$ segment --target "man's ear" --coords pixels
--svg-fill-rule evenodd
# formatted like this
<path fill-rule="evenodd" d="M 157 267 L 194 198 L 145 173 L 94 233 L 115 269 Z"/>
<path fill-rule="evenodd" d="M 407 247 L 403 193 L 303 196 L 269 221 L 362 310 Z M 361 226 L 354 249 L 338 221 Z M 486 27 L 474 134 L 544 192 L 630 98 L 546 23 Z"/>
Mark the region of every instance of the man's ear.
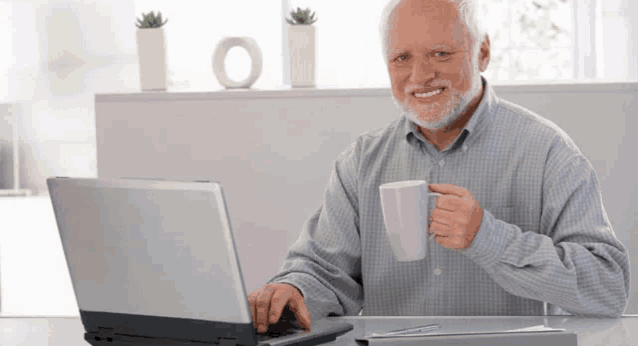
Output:
<path fill-rule="evenodd" d="M 480 72 L 485 72 L 489 64 L 490 58 L 490 44 L 489 37 L 490 36 L 486 35 L 485 40 L 481 43 L 479 57 L 479 68 Z"/>

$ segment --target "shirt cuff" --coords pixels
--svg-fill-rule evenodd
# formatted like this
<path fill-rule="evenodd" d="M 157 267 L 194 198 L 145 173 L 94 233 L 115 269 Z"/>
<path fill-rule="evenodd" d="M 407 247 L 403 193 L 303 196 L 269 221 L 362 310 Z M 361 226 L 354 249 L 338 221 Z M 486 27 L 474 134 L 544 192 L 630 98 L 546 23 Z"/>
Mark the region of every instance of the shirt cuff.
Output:
<path fill-rule="evenodd" d="M 308 290 L 308 288 L 304 288 L 305 285 L 293 274 L 288 274 L 288 275 L 281 277 L 279 277 L 275 279 L 268 282 L 266 283 L 271 284 L 288 284 L 293 286 L 297 289 L 304 299 L 306 295 L 304 294 L 304 290 Z"/>
<path fill-rule="evenodd" d="M 490 267 L 501 257 L 506 247 L 513 235 L 509 224 L 497 219 L 488 211 L 484 209 L 483 216 L 479 230 L 476 234 L 470 246 L 462 252 L 466 257 L 472 260 L 481 267 Z"/>

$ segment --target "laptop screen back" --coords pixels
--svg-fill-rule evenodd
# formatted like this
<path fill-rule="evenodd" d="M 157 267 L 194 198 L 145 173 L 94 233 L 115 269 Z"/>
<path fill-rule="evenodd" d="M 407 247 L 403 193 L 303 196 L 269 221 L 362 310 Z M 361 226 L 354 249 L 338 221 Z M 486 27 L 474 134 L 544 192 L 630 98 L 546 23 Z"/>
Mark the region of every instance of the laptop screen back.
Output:
<path fill-rule="evenodd" d="M 218 183 L 188 182 L 168 182 L 145 180 L 51 178 L 47 180 L 62 242 L 80 310 L 208 320 L 225 322 L 252 323 L 233 238 L 221 188 Z"/>

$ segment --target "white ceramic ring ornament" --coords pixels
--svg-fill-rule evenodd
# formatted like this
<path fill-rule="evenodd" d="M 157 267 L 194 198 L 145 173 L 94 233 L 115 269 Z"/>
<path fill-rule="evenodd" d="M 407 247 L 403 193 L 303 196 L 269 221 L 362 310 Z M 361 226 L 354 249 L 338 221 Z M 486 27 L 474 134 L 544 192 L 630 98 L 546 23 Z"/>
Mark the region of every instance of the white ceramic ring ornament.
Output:
<path fill-rule="evenodd" d="M 261 73 L 263 62 L 261 52 L 254 39 L 247 37 L 226 37 L 219 42 L 215 50 L 213 57 L 213 70 L 220 84 L 227 88 L 249 88 L 259 77 Z M 252 62 L 251 69 L 249 76 L 242 81 L 234 81 L 227 76 L 225 69 L 225 58 L 229 50 L 236 46 L 240 46 L 247 50 Z"/>

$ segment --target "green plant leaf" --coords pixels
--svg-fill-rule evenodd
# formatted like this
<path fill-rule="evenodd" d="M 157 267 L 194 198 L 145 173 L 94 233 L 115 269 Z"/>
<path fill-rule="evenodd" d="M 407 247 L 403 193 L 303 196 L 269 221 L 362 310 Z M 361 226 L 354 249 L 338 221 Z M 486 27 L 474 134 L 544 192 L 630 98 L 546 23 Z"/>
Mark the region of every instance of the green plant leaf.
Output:
<path fill-rule="evenodd" d="M 306 25 L 314 23 L 317 19 L 314 19 L 315 13 L 312 13 L 312 16 L 310 16 L 311 10 L 309 7 L 303 10 L 298 6 L 296 12 L 291 10 L 290 15 L 292 20 L 286 18 L 286 22 L 292 25 Z"/>

